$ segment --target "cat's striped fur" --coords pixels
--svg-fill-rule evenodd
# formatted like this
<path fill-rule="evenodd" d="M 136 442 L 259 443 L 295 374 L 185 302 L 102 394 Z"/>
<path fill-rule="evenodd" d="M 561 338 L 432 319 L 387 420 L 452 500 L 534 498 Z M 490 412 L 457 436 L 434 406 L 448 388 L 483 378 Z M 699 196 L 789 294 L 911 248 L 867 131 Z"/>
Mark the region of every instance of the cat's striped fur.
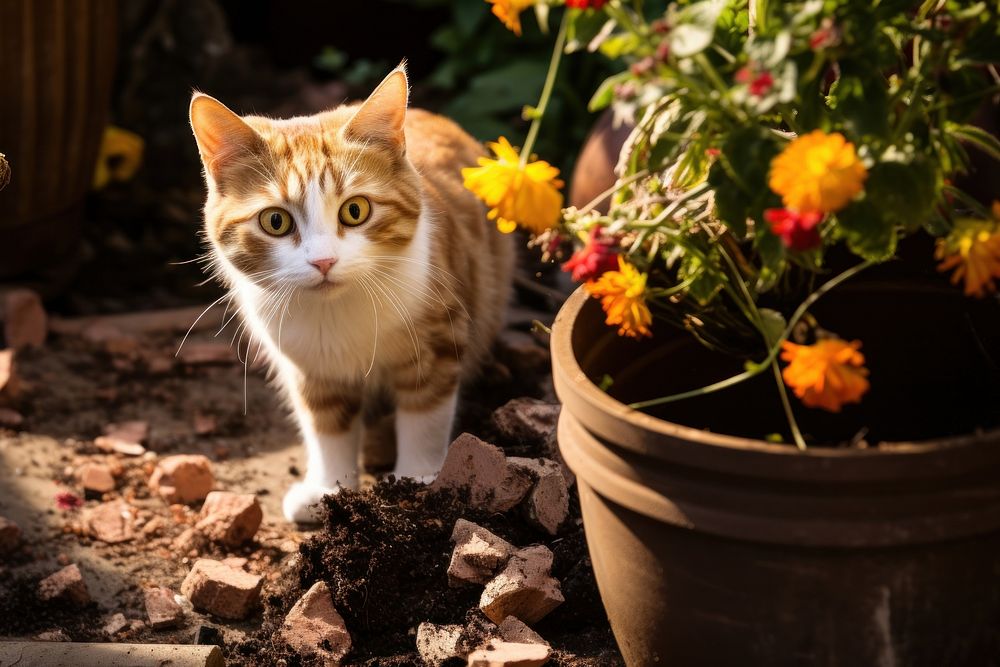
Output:
<path fill-rule="evenodd" d="M 219 274 L 233 292 L 250 330 L 262 341 L 300 424 L 307 451 L 307 474 L 286 495 L 284 507 L 287 518 L 302 521 L 313 517 L 311 507 L 327 492 L 356 485 L 364 403 L 391 397 L 396 405 L 397 475 L 429 479 L 439 470 L 449 439 L 459 382 L 477 369 L 501 324 L 509 292 L 513 252 L 509 237 L 502 237 L 486 219 L 484 207 L 462 185 L 460 170 L 482 155 L 482 147 L 448 119 L 418 110 L 407 111 L 407 80 L 402 67 L 390 74 L 364 104 L 344 106 L 315 116 L 280 120 L 237 116 L 213 98 L 196 93 L 191 103 L 191 120 L 204 164 L 208 192 L 204 220 Z M 258 218 L 262 210 L 276 207 L 288 211 L 294 224 L 284 236 L 272 236 Z M 341 207 L 358 195 L 370 202 L 370 217 L 357 227 L 342 223 Z"/>

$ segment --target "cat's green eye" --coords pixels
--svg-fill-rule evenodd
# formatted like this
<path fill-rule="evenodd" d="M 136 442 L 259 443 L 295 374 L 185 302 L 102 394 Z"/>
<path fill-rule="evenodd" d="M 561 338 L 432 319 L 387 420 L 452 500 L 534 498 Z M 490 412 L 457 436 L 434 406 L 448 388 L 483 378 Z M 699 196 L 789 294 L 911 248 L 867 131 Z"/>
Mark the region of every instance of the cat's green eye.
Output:
<path fill-rule="evenodd" d="M 348 199 L 342 204 L 339 214 L 339 218 L 342 224 L 349 226 L 356 226 L 362 224 L 368 219 L 371 213 L 371 205 L 368 199 L 362 196 L 355 196 Z"/>
<path fill-rule="evenodd" d="M 259 223 L 262 229 L 269 234 L 275 236 L 283 236 L 291 232 L 294 225 L 292 217 L 286 210 L 279 208 L 268 208 L 261 211 L 258 217 Z"/>

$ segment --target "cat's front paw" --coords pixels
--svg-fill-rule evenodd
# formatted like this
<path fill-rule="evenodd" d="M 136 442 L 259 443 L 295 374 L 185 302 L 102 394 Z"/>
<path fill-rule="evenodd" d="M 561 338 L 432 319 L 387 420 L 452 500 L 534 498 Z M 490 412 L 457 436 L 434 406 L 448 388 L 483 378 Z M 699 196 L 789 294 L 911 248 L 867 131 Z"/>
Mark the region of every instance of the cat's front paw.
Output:
<path fill-rule="evenodd" d="M 338 493 L 340 488 L 336 486 L 331 487 L 304 482 L 296 482 L 290 487 L 283 500 L 283 511 L 285 518 L 289 521 L 302 524 L 317 524 L 321 519 L 320 503 L 325 495 Z"/>

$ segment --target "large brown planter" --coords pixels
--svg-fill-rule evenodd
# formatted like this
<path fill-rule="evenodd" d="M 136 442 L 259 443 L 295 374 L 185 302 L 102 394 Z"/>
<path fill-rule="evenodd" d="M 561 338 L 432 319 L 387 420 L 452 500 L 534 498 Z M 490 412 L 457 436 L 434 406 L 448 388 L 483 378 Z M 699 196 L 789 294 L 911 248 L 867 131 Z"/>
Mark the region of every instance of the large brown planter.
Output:
<path fill-rule="evenodd" d="M 7 241 L 0 245 L 0 280 L 12 278 L 49 284 L 66 279 L 78 253 L 80 218 L 84 196 L 92 181 L 98 150 L 107 118 L 115 64 L 117 32 L 116 0 L 0 0 L 0 153 L 5 153 L 11 168 L 11 182 L 0 193 L 0 231 Z"/>
<path fill-rule="evenodd" d="M 898 442 L 863 449 L 815 447 L 801 453 L 791 446 L 709 432 L 636 412 L 598 388 L 590 379 L 613 376 L 612 392 L 634 399 L 671 393 L 671 378 L 681 376 L 677 386 L 700 386 L 705 353 L 685 335 L 660 326 L 655 339 L 638 344 L 618 337 L 604 323 L 599 304 L 580 290 L 567 301 L 555 322 L 552 343 L 555 388 L 563 404 L 558 433 L 561 452 L 577 476 L 586 534 L 597 580 L 617 640 L 628 665 L 768 665 L 891 666 L 992 665 L 1000 658 L 1000 430 L 917 443 Z M 859 324 L 872 361 L 880 328 L 895 336 L 932 312 L 943 322 L 942 335 L 957 352 L 951 383 L 938 387 L 943 396 L 965 382 L 990 381 L 996 367 L 980 377 L 965 349 L 968 328 L 996 353 L 1000 350 L 998 303 L 983 303 L 966 319 L 947 319 L 968 307 L 960 295 L 934 290 L 891 299 L 876 285 L 842 297 L 869 315 Z M 687 408 L 674 403 L 673 418 L 717 422 L 716 431 L 742 424 L 775 390 L 766 383 L 729 396 L 724 391 Z M 839 307 L 832 293 L 823 299 L 831 320 Z M 873 369 L 873 400 L 878 386 L 893 383 Z M 934 335 L 913 332 L 895 347 Z M 910 301 L 924 307 L 923 314 L 905 308 Z"/>

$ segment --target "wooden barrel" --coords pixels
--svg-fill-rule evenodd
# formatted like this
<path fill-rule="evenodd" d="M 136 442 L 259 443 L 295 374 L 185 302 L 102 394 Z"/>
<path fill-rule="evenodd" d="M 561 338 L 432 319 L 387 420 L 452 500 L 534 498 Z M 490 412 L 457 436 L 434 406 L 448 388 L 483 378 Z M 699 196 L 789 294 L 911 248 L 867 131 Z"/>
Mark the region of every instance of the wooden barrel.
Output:
<path fill-rule="evenodd" d="M 0 245 L 0 280 L 14 279 L 51 288 L 71 275 L 78 252 L 82 203 L 92 179 L 102 133 L 107 121 L 116 57 L 117 29 L 117 0 L 0 0 L 0 150 L 10 163 L 11 181 L 0 193 L 0 231 L 7 241 Z"/>

